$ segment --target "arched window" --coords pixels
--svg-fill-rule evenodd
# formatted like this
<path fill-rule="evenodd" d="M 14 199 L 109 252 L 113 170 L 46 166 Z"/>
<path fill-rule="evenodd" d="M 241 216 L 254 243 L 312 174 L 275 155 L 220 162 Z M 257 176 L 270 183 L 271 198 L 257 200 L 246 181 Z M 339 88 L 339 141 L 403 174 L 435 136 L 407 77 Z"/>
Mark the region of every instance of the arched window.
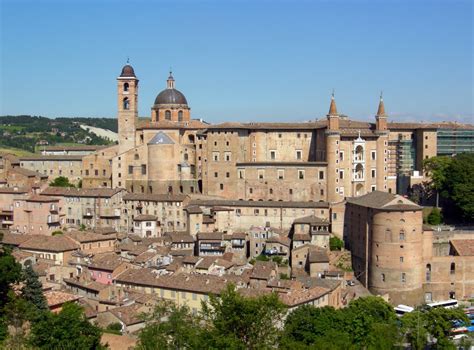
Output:
<path fill-rule="evenodd" d="M 166 110 L 165 113 L 165 119 L 167 120 L 171 120 L 171 112 L 170 110 Z"/>
<path fill-rule="evenodd" d="M 123 90 L 124 92 L 128 92 L 129 90 L 129 83 L 125 82 L 127 83 L 124 83 Z"/>
<path fill-rule="evenodd" d="M 188 155 L 186 152 L 184 155 L 184 160 L 187 161 L 188 159 Z"/>
<path fill-rule="evenodd" d="M 183 111 L 180 110 L 178 113 L 178 121 L 182 121 L 183 119 Z"/>
<path fill-rule="evenodd" d="M 427 264 L 426 267 L 426 282 L 430 282 L 431 280 L 431 264 Z"/>
<path fill-rule="evenodd" d="M 356 168 L 355 169 L 355 179 L 358 180 L 363 180 L 364 178 L 364 170 L 362 164 L 357 164 Z"/>
<path fill-rule="evenodd" d="M 404 230 L 401 230 L 399 236 L 400 241 L 404 241 L 405 239 L 405 234 Z"/>
<path fill-rule="evenodd" d="M 129 108 L 129 100 L 126 96 L 123 100 L 123 108 L 124 110 L 128 110 Z"/>
<path fill-rule="evenodd" d="M 455 264 L 456 263 L 452 262 L 450 268 L 450 274 L 455 274 Z"/>
<path fill-rule="evenodd" d="M 137 154 L 135 154 L 134 157 L 135 160 L 138 160 L 139 159 L 139 155 Z"/>
<path fill-rule="evenodd" d="M 363 161 L 364 159 L 364 150 L 362 146 L 360 145 L 358 145 L 355 150 L 355 160 L 358 161 Z"/>

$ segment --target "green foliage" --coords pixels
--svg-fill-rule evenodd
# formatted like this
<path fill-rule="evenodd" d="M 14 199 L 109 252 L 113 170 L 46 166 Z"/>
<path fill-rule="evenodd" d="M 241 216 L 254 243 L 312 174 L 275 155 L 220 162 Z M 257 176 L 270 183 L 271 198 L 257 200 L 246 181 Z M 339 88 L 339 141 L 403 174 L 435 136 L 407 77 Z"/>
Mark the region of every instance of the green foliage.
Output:
<path fill-rule="evenodd" d="M 44 311 L 49 310 L 46 300 L 42 291 L 42 283 L 38 280 L 38 275 L 29 264 L 23 271 L 23 275 L 24 285 L 21 291 L 22 293 L 22 297 L 33 305 L 40 311 Z"/>
<path fill-rule="evenodd" d="M 261 254 L 255 258 L 257 259 L 255 260 L 260 261 L 270 261 L 270 258 L 267 256 L 263 254 Z"/>
<path fill-rule="evenodd" d="M 283 280 L 288 280 L 291 278 L 287 275 L 289 274 L 284 273 L 280 273 L 280 279 Z"/>
<path fill-rule="evenodd" d="M 80 227 L 79 231 L 80 230 L 81 231 L 85 231 L 86 230 L 86 226 L 83 224 L 81 224 Z"/>
<path fill-rule="evenodd" d="M 393 308 L 382 299 L 378 297 L 367 297 L 357 299 L 351 302 L 347 308 L 337 310 L 331 307 L 316 308 L 312 306 L 303 306 L 290 313 L 286 321 L 283 336 L 281 342 L 284 348 L 313 347 L 317 349 L 358 349 L 362 348 L 373 349 L 392 349 L 398 341 L 398 333 L 395 314 Z"/>
<path fill-rule="evenodd" d="M 103 330 L 104 333 L 108 333 L 120 335 L 122 334 L 122 327 L 121 323 L 117 322 L 116 323 L 112 323 L 110 324 L 104 329 Z"/>
<path fill-rule="evenodd" d="M 146 318 L 147 324 L 140 332 L 137 349 L 264 349 L 273 348 L 278 345 L 279 330 L 277 326 L 281 323 L 285 308 L 274 293 L 256 298 L 246 298 L 237 293 L 234 286 L 230 285 L 226 290 L 221 293 L 220 297 L 210 296 L 209 302 L 202 305 L 202 315 L 193 315 L 186 306 L 180 307 L 171 304 L 163 303 L 158 306 L 153 313 Z"/>
<path fill-rule="evenodd" d="M 272 261 L 277 263 L 278 265 L 282 265 L 283 261 L 283 258 L 280 256 L 273 256 L 271 259 Z"/>
<path fill-rule="evenodd" d="M 437 339 L 437 349 L 454 349 L 453 345 L 449 338 L 449 334 L 452 327 L 453 321 L 460 321 L 469 324 L 471 323 L 461 308 L 454 309 L 434 308 L 427 308 L 416 310 L 410 313 L 405 314 L 401 319 L 401 333 L 405 336 L 405 341 L 411 345 L 412 349 L 417 350 L 425 349 L 427 342 L 428 334 Z"/>
<path fill-rule="evenodd" d="M 147 324 L 140 332 L 138 338 L 138 343 L 136 349 L 141 349 L 145 350 L 150 349 L 199 349 L 205 340 L 202 336 L 204 331 L 200 323 L 200 318 L 192 314 L 187 306 L 176 306 L 176 304 L 163 302 L 157 306 L 152 314 L 146 317 Z"/>
<path fill-rule="evenodd" d="M 21 265 L 16 262 L 9 249 L 5 247 L 0 247 L 0 312 L 8 300 L 7 295 L 11 288 L 11 284 L 19 282 L 21 278 Z"/>
<path fill-rule="evenodd" d="M 438 191 L 444 201 L 443 202 L 444 213 L 451 213 L 452 217 L 457 219 L 460 214 L 467 221 L 474 221 L 474 180 L 474 154 L 460 154 L 453 157 L 434 157 L 429 159 L 424 162 L 424 167 L 432 179 L 430 186 L 433 190 Z"/>
<path fill-rule="evenodd" d="M 108 140 L 98 136 L 93 133 L 81 128 L 79 124 L 83 124 L 108 129 L 117 132 L 117 120 L 105 118 L 61 118 L 53 119 L 37 116 L 20 115 L 22 116 L 0 116 L 0 146 L 17 148 L 31 152 L 35 152 L 36 144 L 41 140 L 45 140 L 51 145 L 62 143 L 84 143 L 95 145 L 105 145 L 112 143 Z"/>
<path fill-rule="evenodd" d="M 427 222 L 431 225 L 440 225 L 442 222 L 442 216 L 441 212 L 438 207 L 433 207 L 432 211 L 430 213 L 427 218 Z"/>
<path fill-rule="evenodd" d="M 63 176 L 60 176 L 56 178 L 51 182 L 50 182 L 49 186 L 56 187 L 75 187 L 74 185 L 70 183 L 68 178 Z"/>
<path fill-rule="evenodd" d="M 104 349 L 105 347 L 100 344 L 101 330 L 97 327 L 93 325 L 87 320 L 81 307 L 75 304 L 70 303 L 66 303 L 60 312 L 56 314 L 48 312 L 44 314 L 42 318 L 36 322 L 32 324 L 30 337 L 29 341 L 32 347 L 39 349 Z"/>
<path fill-rule="evenodd" d="M 221 293 L 220 297 L 210 296 L 209 303 L 203 303 L 203 314 L 204 318 L 211 321 L 212 326 L 209 332 L 208 338 L 215 348 L 237 348 L 252 349 L 271 348 L 276 346 L 279 334 L 278 326 L 281 322 L 285 311 L 285 307 L 279 300 L 277 295 L 273 293 L 256 298 L 245 298 L 238 293 L 233 285 L 228 285 L 226 290 Z"/>
<path fill-rule="evenodd" d="M 447 196 L 453 202 L 464 218 L 470 221 L 474 221 L 474 154 L 461 154 L 454 157 L 448 169 L 443 194 L 443 196 Z"/>
<path fill-rule="evenodd" d="M 59 230 L 56 230 L 52 232 L 52 236 L 61 235 L 63 235 L 63 231 Z"/>
<path fill-rule="evenodd" d="M 344 243 L 342 240 L 335 236 L 331 236 L 330 239 L 330 250 L 333 251 L 339 251 L 343 248 L 344 244 Z"/>

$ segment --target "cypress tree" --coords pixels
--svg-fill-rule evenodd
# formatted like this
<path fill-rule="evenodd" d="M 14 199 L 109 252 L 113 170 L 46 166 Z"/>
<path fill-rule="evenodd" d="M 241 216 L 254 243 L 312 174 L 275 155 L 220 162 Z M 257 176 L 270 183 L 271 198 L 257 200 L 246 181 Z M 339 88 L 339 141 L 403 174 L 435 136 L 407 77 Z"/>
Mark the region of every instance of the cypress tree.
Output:
<path fill-rule="evenodd" d="M 39 280 L 38 275 L 33 269 L 30 264 L 23 270 L 24 284 L 22 291 L 22 295 L 24 299 L 30 302 L 35 305 L 37 309 L 41 311 L 45 311 L 49 309 L 45 298 L 42 289 L 42 284 Z"/>

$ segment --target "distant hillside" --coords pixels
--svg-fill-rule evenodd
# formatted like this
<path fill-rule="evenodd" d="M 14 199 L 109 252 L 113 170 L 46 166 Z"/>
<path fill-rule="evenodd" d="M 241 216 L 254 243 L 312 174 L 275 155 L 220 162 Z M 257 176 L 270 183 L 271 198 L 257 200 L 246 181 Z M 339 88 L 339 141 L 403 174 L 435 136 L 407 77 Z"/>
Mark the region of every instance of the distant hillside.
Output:
<path fill-rule="evenodd" d="M 113 144 L 114 142 L 109 139 L 99 136 L 86 128 L 81 128 L 81 125 L 86 125 L 97 128 L 109 130 L 116 133 L 117 131 L 117 120 L 110 118 L 61 118 L 51 119 L 39 116 L 19 115 L 21 116 L 0 116 L 0 148 L 15 148 L 25 150 L 29 152 L 35 152 L 36 146 L 45 144 L 54 145 L 61 143 L 99 145 Z"/>

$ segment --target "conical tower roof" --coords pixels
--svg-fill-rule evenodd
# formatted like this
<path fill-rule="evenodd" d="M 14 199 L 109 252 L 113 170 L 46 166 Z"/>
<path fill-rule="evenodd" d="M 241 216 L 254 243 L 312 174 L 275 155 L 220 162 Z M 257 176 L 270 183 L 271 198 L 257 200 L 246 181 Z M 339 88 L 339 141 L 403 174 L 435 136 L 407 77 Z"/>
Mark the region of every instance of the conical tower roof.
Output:
<path fill-rule="evenodd" d="M 378 109 L 376 116 L 381 117 L 386 117 L 385 109 L 384 104 L 383 97 L 381 93 L 380 98 Z"/>
<path fill-rule="evenodd" d="M 328 116 L 338 116 L 338 114 L 335 100 L 334 96 L 334 92 L 331 97 L 331 101 L 329 111 Z"/>

